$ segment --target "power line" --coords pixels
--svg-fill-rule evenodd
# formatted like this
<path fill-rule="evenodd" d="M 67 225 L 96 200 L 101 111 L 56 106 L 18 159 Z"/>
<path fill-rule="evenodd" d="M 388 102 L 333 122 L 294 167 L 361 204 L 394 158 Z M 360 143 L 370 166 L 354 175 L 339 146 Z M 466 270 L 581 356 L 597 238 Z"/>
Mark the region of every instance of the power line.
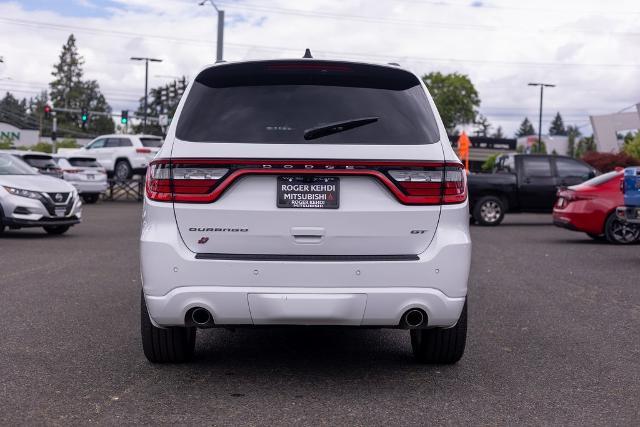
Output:
<path fill-rule="evenodd" d="M 443 29 L 448 29 L 458 31 L 462 29 L 467 30 L 492 31 L 504 31 L 515 32 L 519 34 L 527 33 L 534 34 L 538 34 L 549 29 L 534 30 L 530 30 L 526 28 L 518 27 L 495 26 L 472 24 L 408 20 L 392 18 L 379 18 L 361 15 L 341 14 L 319 11 L 307 11 L 299 9 L 293 9 L 270 6 L 266 6 L 253 4 L 221 1 L 220 3 L 229 8 L 234 8 L 242 10 L 256 11 L 269 14 L 282 14 L 305 17 L 338 19 L 372 23 L 397 25 L 408 26 L 416 26 Z M 615 31 L 600 31 L 592 29 L 560 28 L 553 28 L 554 33 L 579 33 L 598 36 L 603 35 L 634 36 L 640 36 L 639 32 Z"/>
<path fill-rule="evenodd" d="M 524 61 L 512 61 L 456 58 L 426 57 L 420 57 L 409 55 L 384 55 L 378 54 L 323 50 L 313 49 L 317 53 L 364 59 L 377 58 L 385 62 L 398 58 L 404 58 L 411 62 L 426 63 L 438 62 L 478 64 L 502 66 L 553 67 L 612 67 L 639 68 L 640 64 L 628 63 L 568 63 Z M 65 31 L 69 30 L 118 37 L 140 37 L 189 44 L 209 45 L 209 43 L 196 39 L 164 36 L 151 34 L 107 30 L 59 24 L 44 23 L 37 21 L 18 20 L 0 17 L 0 20 L 15 25 L 23 25 L 37 28 L 41 26 L 59 31 Z M 280 52 L 284 51 L 293 52 L 299 52 L 299 48 L 237 43 L 225 43 L 229 47 L 267 50 Z"/>

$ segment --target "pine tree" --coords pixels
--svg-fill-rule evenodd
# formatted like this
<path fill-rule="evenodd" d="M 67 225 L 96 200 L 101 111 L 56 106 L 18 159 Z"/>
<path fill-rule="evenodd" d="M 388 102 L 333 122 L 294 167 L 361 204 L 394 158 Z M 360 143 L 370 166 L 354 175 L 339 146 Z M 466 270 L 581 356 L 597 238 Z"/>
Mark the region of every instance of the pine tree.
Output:
<path fill-rule="evenodd" d="M 593 136 L 585 137 L 581 139 L 577 145 L 576 151 L 575 153 L 575 157 L 580 158 L 585 154 L 589 152 L 597 152 L 597 146 Z"/>
<path fill-rule="evenodd" d="M 53 75 L 54 79 L 50 84 L 50 96 L 54 107 L 111 113 L 111 109 L 100 91 L 97 81 L 93 80 L 84 81 L 82 68 L 84 60 L 78 51 L 75 38 L 72 33 L 62 48 L 58 63 L 54 65 Z M 97 134 L 110 133 L 114 131 L 114 123 L 110 116 L 91 116 L 84 130 L 78 129 L 81 125 L 79 115 L 75 113 L 60 113 L 57 117 L 60 134 L 65 134 L 65 129 L 69 130 L 74 129 L 91 134 Z"/>
<path fill-rule="evenodd" d="M 529 119 L 525 117 L 518 130 L 516 133 L 516 136 L 519 137 L 533 135 L 535 135 L 535 130 Z"/>
<path fill-rule="evenodd" d="M 26 113 L 27 111 L 27 104 L 25 99 L 19 100 L 11 93 L 7 92 L 4 97 L 0 101 L 0 122 L 7 123 L 22 129 L 33 129 L 34 125 L 28 122 Z"/>
<path fill-rule="evenodd" d="M 567 134 L 567 130 L 566 130 L 564 125 L 563 120 L 559 112 L 558 111 L 555 117 L 551 123 L 549 130 L 549 135 L 566 136 Z"/>

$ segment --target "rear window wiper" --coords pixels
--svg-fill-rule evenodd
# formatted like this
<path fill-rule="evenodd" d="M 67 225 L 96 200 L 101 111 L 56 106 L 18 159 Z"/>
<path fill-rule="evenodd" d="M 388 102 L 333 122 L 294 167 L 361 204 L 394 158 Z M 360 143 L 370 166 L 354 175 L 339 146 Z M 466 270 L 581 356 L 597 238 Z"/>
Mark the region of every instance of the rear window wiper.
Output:
<path fill-rule="evenodd" d="M 355 128 L 377 122 L 380 118 L 376 117 L 361 117 L 363 118 L 358 118 L 335 122 L 312 128 L 305 130 L 304 135 L 304 140 L 311 140 L 334 134 Z"/>

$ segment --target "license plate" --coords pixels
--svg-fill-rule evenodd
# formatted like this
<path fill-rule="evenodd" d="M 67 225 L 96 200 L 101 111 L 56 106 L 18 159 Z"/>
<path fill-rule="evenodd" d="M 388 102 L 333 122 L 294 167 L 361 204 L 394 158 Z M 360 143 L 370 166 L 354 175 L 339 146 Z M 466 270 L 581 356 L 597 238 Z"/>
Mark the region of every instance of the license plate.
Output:
<path fill-rule="evenodd" d="M 277 180 L 277 208 L 303 208 L 326 209 L 337 209 L 339 206 L 339 177 L 326 177 L 312 176 L 308 177 L 300 176 L 279 176 Z"/>
<path fill-rule="evenodd" d="M 95 175 L 91 174 L 87 174 L 86 176 L 88 180 L 93 180 L 95 177 Z"/>
<path fill-rule="evenodd" d="M 55 215 L 61 217 L 59 216 L 64 216 L 66 212 L 66 208 L 56 208 L 55 211 Z"/>

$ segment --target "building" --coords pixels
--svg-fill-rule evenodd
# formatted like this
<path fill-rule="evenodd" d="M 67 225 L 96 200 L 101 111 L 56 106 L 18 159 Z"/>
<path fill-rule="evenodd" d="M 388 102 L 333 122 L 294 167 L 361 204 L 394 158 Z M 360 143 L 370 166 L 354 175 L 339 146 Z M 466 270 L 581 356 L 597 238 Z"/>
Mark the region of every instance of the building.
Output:
<path fill-rule="evenodd" d="M 8 123 L 0 122 L 0 142 L 7 142 L 11 143 L 15 146 L 31 146 L 37 144 L 39 140 L 39 130 L 33 130 L 21 129 Z"/>

